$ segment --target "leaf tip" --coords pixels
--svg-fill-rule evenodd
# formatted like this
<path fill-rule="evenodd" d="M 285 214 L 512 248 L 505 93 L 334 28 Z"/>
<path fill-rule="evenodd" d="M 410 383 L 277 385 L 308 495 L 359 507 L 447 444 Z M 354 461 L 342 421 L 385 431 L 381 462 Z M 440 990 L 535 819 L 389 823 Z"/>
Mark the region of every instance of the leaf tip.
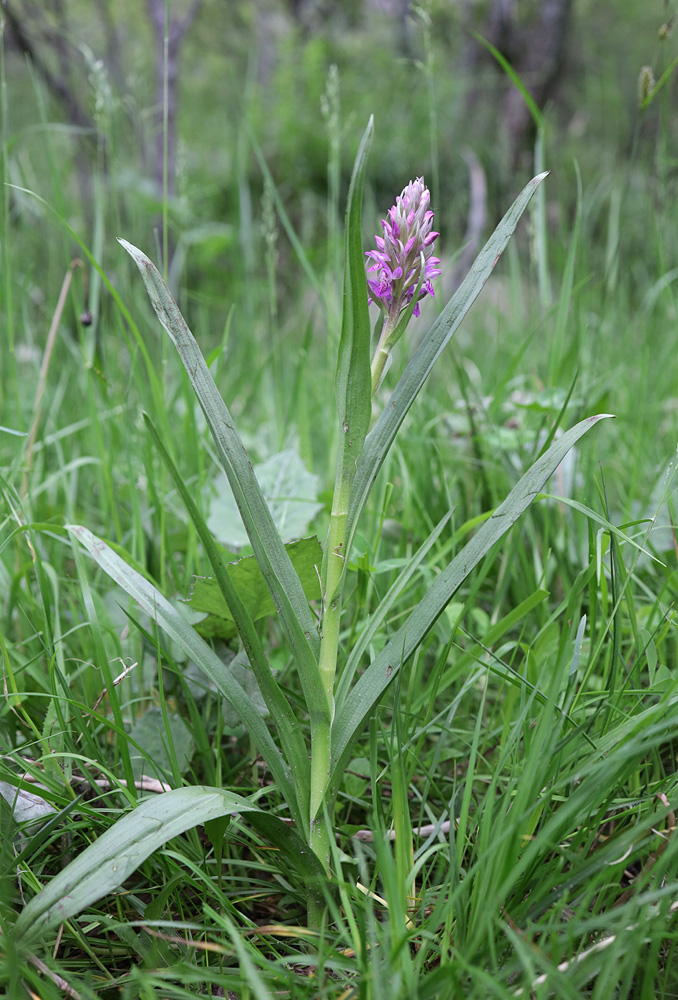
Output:
<path fill-rule="evenodd" d="M 88 529 L 82 525 L 72 524 L 64 524 L 64 529 L 80 541 L 83 545 L 87 546 L 88 537 L 92 537 Z"/>
<path fill-rule="evenodd" d="M 151 268 L 154 266 L 149 258 L 143 252 L 123 238 L 117 236 L 116 239 L 119 243 L 128 253 L 132 258 L 140 269 L 144 267 Z"/>

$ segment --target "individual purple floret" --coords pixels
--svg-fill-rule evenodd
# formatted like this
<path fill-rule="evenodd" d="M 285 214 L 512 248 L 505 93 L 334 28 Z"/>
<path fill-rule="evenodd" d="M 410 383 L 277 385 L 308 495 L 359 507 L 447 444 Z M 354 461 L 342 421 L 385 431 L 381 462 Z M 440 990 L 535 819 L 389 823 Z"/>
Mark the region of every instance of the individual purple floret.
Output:
<path fill-rule="evenodd" d="M 421 177 L 406 186 L 388 213 L 388 219 L 382 220 L 384 237 L 375 236 L 377 250 L 367 251 L 366 256 L 374 263 L 368 269 L 368 282 L 370 302 L 374 301 L 384 310 L 391 325 L 410 303 L 419 284 L 423 262 L 424 273 L 413 315 L 419 316 L 419 300 L 427 294 L 435 295 L 432 282 L 441 272 L 437 266 L 441 261 L 433 255 L 433 244 L 439 233 L 432 230 L 434 212 L 429 208 L 430 193 Z"/>

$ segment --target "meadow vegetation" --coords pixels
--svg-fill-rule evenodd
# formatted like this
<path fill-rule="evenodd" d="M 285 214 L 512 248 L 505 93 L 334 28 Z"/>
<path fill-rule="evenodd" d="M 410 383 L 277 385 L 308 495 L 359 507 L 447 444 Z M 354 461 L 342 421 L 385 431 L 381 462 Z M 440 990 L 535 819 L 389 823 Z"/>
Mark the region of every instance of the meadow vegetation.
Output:
<path fill-rule="evenodd" d="M 527 86 L 484 60 L 467 76 L 455 5 L 426 3 L 412 13 L 408 51 L 398 49 L 396 25 L 384 16 L 336 33 L 281 31 L 271 63 L 250 3 L 234 3 L 231 22 L 208 0 L 184 41 L 175 187 L 159 192 L 145 150 L 152 126 L 145 18 L 133 4 L 120 80 L 107 63 L 100 22 L 83 18 L 81 96 L 93 119 L 90 131 L 70 126 L 40 76 L 6 44 L 0 70 L 3 190 L 0 205 L 0 638 L 4 691 L 0 712 L 0 982 L 10 997 L 244 998 L 669 998 L 678 996 L 678 843 L 675 836 L 678 682 L 676 445 L 678 441 L 675 42 L 670 4 L 579 3 L 565 73 L 554 100 L 535 114 L 536 133 L 511 163 L 493 109 L 498 88 Z M 349 549 L 339 637 L 338 705 L 527 471 L 586 417 L 612 413 L 577 442 L 525 512 L 464 579 L 411 656 L 405 657 L 354 747 L 323 817 L 331 888 L 319 887 L 309 907 L 310 868 L 294 867 L 281 845 L 291 808 L 250 729 L 181 643 L 182 624 L 194 626 L 268 722 L 271 713 L 215 587 L 205 524 L 232 576 L 305 745 L 312 735 L 296 652 L 258 573 L 204 411 L 120 236 L 154 261 L 183 313 L 238 429 L 284 543 L 293 544 L 315 621 L 324 619 L 322 553 L 331 516 L 340 425 L 334 400 L 344 292 L 344 215 L 353 163 L 372 114 L 373 147 L 363 163 L 362 248 L 370 250 L 381 219 L 407 182 L 423 174 L 431 189 L 443 275 L 400 341 L 366 415 L 374 427 L 413 356 L 463 278 L 465 235 L 480 175 L 486 184 L 478 250 L 534 175 L 549 168 L 488 282 L 416 398 L 382 466 Z M 198 785 L 240 796 L 230 815 L 207 814 L 139 860 L 118 887 L 32 935 L 19 916 L 31 899 L 136 806 L 185 788 L 184 814 Z M 81 525 L 108 546 L 109 573 L 102 570 L 67 525 Z M 110 576 L 130 566 L 142 581 L 136 599 Z M 175 632 L 157 627 L 154 594 L 164 595 Z M 127 871 L 135 830 L 128 826 L 118 862 Z M 247 807 L 269 817 L 274 827 L 248 823 Z M 639 100 L 637 85 L 644 64 L 654 73 Z M 465 116 L 471 86 L 480 96 Z"/>

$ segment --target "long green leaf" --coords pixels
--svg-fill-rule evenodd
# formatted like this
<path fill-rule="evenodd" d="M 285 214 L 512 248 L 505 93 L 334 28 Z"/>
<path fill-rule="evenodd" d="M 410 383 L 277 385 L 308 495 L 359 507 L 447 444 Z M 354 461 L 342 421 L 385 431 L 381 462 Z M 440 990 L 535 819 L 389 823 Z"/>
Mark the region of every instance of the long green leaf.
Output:
<path fill-rule="evenodd" d="M 638 553 L 635 558 L 642 554 L 654 562 L 660 567 L 665 568 L 665 563 L 649 551 L 646 545 L 637 542 L 623 530 L 612 523 L 606 518 L 591 508 L 570 498 L 554 494 L 546 494 L 546 498 L 551 499 L 570 507 L 574 510 L 583 514 L 593 522 L 601 526 L 612 536 L 616 537 L 620 543 L 629 545 L 637 549 Z M 624 527 L 628 527 L 635 524 L 651 523 L 651 518 L 644 518 L 629 523 Z"/>
<path fill-rule="evenodd" d="M 72 917 L 116 889 L 159 847 L 192 827 L 226 815 L 244 815 L 253 827 L 278 847 L 301 881 L 316 886 L 326 882 L 324 871 L 313 853 L 293 829 L 272 814 L 263 810 L 247 799 L 219 788 L 196 786 L 177 789 L 146 800 L 115 823 L 46 885 L 23 909 L 14 927 L 15 939 L 24 943 L 42 935 L 51 928 Z"/>
<path fill-rule="evenodd" d="M 406 661 L 421 643 L 454 594 L 473 569 L 524 512 L 543 487 L 573 445 L 596 423 L 608 415 L 599 415 L 585 419 L 565 433 L 522 477 L 505 500 L 440 575 L 422 600 L 361 677 L 340 709 L 332 727 L 332 774 L 330 784 L 330 797 L 335 794 L 355 743 L 365 723 L 385 691 L 396 676 L 402 663 Z"/>
<path fill-rule="evenodd" d="M 344 288 L 342 323 L 335 380 L 335 393 L 340 429 L 332 510 L 323 566 L 324 595 L 328 608 L 332 609 L 335 598 L 340 602 L 341 584 L 344 578 L 345 534 L 351 487 L 371 417 L 370 327 L 367 286 L 361 227 L 362 198 L 367 161 L 374 130 L 371 117 L 358 149 L 350 184 L 346 213 Z M 335 626 L 324 623 L 326 632 L 335 633 L 341 610 L 337 610 Z"/>
<path fill-rule="evenodd" d="M 298 810 L 296 793 L 290 771 L 274 742 L 267 726 L 253 702 L 217 655 L 195 630 L 152 584 L 130 567 L 104 542 L 82 526 L 68 525 L 67 527 L 96 560 L 100 567 L 134 599 L 141 607 L 190 657 L 218 688 L 233 707 L 263 756 L 297 822 L 302 823 Z"/>
<path fill-rule="evenodd" d="M 515 201 L 477 257 L 473 266 L 459 288 L 428 332 L 407 366 L 387 404 L 365 442 L 352 487 L 348 515 L 345 551 L 349 552 L 358 523 L 371 489 L 400 426 L 439 356 L 454 334 L 488 279 L 507 245 L 534 192 L 547 174 L 542 173 L 531 180 Z"/>
<path fill-rule="evenodd" d="M 144 414 L 145 423 L 181 497 L 185 507 L 198 533 L 220 589 L 237 629 L 265 701 L 277 727 L 285 757 L 294 774 L 300 814 L 306 819 L 308 812 L 308 792 L 310 773 L 308 750 L 294 712 L 274 677 L 253 622 L 230 577 L 219 550 L 179 472 L 148 415 Z"/>
<path fill-rule="evenodd" d="M 121 243 L 137 265 L 158 318 L 175 345 L 206 418 L 248 534 L 255 556 L 265 578 L 292 649 L 311 720 L 324 719 L 329 711 L 317 667 L 320 638 L 302 586 L 276 529 L 269 509 L 230 414 L 218 391 L 208 367 L 193 336 L 159 272 L 145 254 L 121 238 Z"/>
<path fill-rule="evenodd" d="M 344 452 L 346 461 L 353 459 L 354 465 L 361 452 L 371 417 L 370 324 L 365 264 L 362 239 L 361 206 L 366 166 L 374 131 L 373 118 L 371 117 L 357 153 L 347 201 L 343 314 L 336 373 L 336 393 L 338 416 L 343 433 L 340 445 Z"/>

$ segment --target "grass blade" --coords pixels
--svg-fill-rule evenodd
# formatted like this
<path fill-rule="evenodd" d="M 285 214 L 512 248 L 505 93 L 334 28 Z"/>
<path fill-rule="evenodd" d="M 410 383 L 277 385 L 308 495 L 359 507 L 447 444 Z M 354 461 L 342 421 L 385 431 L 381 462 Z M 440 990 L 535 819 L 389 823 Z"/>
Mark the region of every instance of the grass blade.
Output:
<path fill-rule="evenodd" d="M 418 647 L 456 591 L 473 569 L 530 505 L 572 446 L 596 423 L 607 415 L 599 415 L 585 419 L 567 432 L 524 474 L 505 500 L 441 574 L 419 604 L 362 676 L 340 709 L 333 725 L 331 796 L 335 792 L 356 741 L 364 724 L 388 686 L 397 675 L 400 667 Z"/>
<path fill-rule="evenodd" d="M 316 273 L 311 264 L 304 248 L 285 209 L 273 177 L 270 171 L 262 150 L 249 124 L 245 121 L 244 125 L 251 145 L 263 176 L 273 197 L 277 212 L 282 225 L 299 262 L 310 282 L 314 288 L 323 307 L 326 308 L 325 291 L 321 280 Z"/>
<path fill-rule="evenodd" d="M 314 885 L 326 881 L 322 867 L 294 830 L 270 813 L 264 811 L 239 795 L 214 787 L 194 786 L 172 790 L 154 798 L 147 799 L 117 822 L 50 881 L 23 909 L 14 927 L 15 938 L 23 943 L 37 937 L 80 912 L 118 887 L 159 847 L 192 827 L 226 815 L 247 815 L 248 822 L 278 847 L 301 880 Z"/>

